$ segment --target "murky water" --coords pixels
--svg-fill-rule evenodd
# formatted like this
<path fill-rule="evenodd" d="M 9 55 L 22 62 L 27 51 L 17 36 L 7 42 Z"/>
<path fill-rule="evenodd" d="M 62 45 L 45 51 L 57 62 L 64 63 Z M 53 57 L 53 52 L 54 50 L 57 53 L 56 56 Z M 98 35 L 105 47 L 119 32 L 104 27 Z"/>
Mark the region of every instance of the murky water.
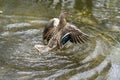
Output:
<path fill-rule="evenodd" d="M 41 0 L 31 0 L 27 1 L 19 0 L 0 0 L 0 12 L 1 10 L 0 19 L 0 80 L 120 80 L 120 46 L 119 44 L 120 40 L 119 35 L 120 37 L 120 5 L 119 0 L 98 0 L 94 1 L 90 0 L 45 0 L 47 1 Z M 83 31 L 91 36 L 92 36 L 91 40 L 84 44 L 77 44 L 67 43 L 64 49 L 60 50 L 55 50 L 45 53 L 40 53 L 32 47 L 36 44 L 43 44 L 42 39 L 42 31 L 44 26 L 48 21 L 50 19 L 58 16 L 58 15 L 62 9 L 69 9 L 73 16 L 72 18 L 68 19 L 68 21 L 78 26 Z"/>

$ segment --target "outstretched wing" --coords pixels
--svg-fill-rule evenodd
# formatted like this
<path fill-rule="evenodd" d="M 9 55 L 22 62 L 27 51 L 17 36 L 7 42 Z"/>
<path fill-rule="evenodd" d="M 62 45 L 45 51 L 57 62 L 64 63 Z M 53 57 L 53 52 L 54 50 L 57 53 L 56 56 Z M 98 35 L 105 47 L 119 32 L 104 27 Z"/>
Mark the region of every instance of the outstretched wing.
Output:
<path fill-rule="evenodd" d="M 63 31 L 62 35 L 62 39 L 61 37 L 62 41 L 61 39 L 62 44 L 66 44 L 64 43 L 67 42 L 69 40 L 73 43 L 85 43 L 88 39 L 89 41 L 89 36 L 78 29 L 76 26 L 72 25 L 67 25 Z"/>
<path fill-rule="evenodd" d="M 49 41 L 53 35 L 54 36 L 58 31 L 59 19 L 57 18 L 53 18 L 53 20 L 52 18 L 44 28 L 43 33 L 43 40 L 45 40 Z"/>

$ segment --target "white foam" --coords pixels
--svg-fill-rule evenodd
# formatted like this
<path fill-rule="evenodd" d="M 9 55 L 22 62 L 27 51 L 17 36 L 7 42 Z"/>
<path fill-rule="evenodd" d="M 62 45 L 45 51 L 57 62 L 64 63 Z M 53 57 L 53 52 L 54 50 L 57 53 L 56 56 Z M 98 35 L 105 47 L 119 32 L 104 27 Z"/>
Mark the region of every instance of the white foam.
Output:
<path fill-rule="evenodd" d="M 34 48 L 38 50 L 38 51 L 42 53 L 50 51 L 52 49 L 50 47 L 43 45 L 35 45 Z"/>

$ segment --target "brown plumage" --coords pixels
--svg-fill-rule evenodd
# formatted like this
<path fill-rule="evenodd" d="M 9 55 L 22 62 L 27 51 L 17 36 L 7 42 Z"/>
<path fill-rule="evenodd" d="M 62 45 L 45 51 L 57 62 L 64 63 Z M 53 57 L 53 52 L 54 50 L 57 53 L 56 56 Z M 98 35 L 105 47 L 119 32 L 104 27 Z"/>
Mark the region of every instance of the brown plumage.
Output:
<path fill-rule="evenodd" d="M 65 19 L 68 14 L 68 12 L 64 12 L 60 14 L 59 18 L 55 18 L 51 19 L 45 27 L 43 33 L 43 40 L 46 41 L 47 41 L 47 45 L 46 46 L 36 45 L 35 48 L 40 51 L 43 52 L 48 51 L 52 49 L 57 47 L 58 48 L 62 48 L 66 42 L 67 43 L 69 41 L 73 43 L 85 43 L 88 39 L 89 41 L 89 37 L 88 35 L 84 33 L 74 25 L 71 24 L 66 22 L 66 19 Z"/>
<path fill-rule="evenodd" d="M 88 35 L 84 33 L 75 26 L 71 24 L 67 23 L 57 34 L 52 37 L 48 44 L 48 46 L 52 48 L 53 47 L 63 48 L 61 47 L 67 42 L 63 43 L 65 42 L 63 41 L 65 37 L 69 36 L 68 41 L 71 41 L 73 43 L 85 43 L 88 39 L 89 41 L 89 36 Z"/>

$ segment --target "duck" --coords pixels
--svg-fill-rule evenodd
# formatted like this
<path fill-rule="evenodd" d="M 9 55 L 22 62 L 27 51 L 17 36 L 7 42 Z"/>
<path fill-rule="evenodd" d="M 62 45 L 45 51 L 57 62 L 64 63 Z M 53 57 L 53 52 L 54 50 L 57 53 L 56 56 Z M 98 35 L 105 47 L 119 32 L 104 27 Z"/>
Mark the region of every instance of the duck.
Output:
<path fill-rule="evenodd" d="M 44 28 L 43 33 L 43 43 L 46 39 L 47 44 L 43 45 L 35 45 L 35 47 L 38 51 L 43 52 L 47 52 L 55 48 L 60 49 L 62 49 L 67 42 L 69 41 L 76 44 L 78 43 L 82 44 L 80 43 L 84 43 L 88 41 L 89 39 L 89 35 L 88 35 L 83 32 L 76 26 L 72 24 L 67 22 L 66 19 L 66 18 L 69 14 L 70 13 L 65 11 L 61 13 L 59 17 L 60 18 L 55 18 L 51 19 L 48 23 Z"/>

